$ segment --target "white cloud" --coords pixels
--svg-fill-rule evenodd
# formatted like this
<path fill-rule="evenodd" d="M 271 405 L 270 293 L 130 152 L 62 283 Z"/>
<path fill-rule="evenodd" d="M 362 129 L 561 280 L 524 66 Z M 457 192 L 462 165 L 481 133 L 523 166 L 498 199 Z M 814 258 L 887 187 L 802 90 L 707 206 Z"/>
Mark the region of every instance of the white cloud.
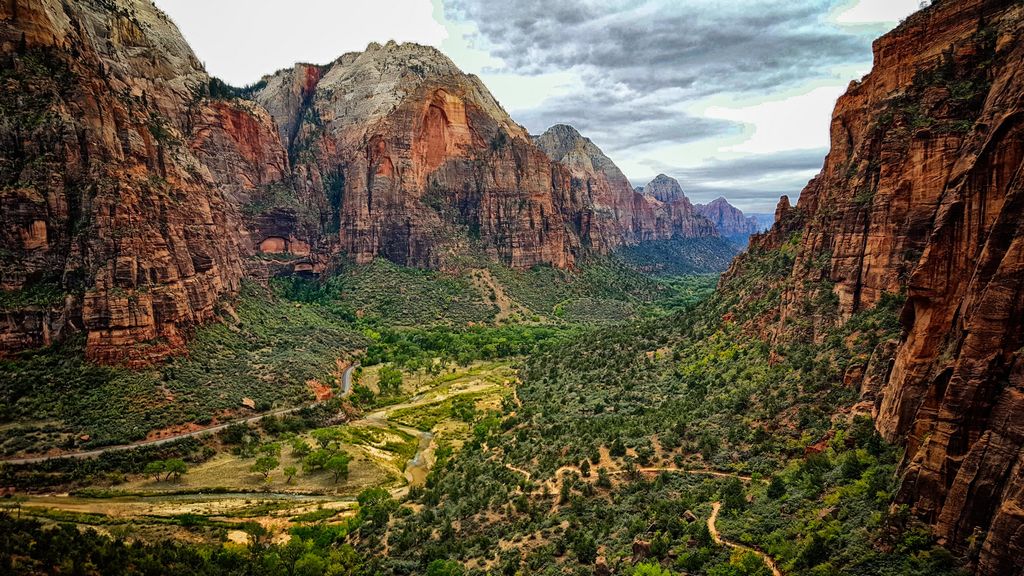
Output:
<path fill-rule="evenodd" d="M 206 63 L 209 72 L 233 84 L 242 85 L 255 82 L 263 75 L 299 62 L 327 63 L 346 52 L 363 50 L 371 41 L 384 42 L 391 39 L 401 42 L 410 41 L 440 47 L 449 33 L 434 17 L 434 7 L 430 0 L 293 0 L 286 2 L 275 0 L 155 0 L 156 4 L 173 18 L 200 59 Z"/>
<path fill-rule="evenodd" d="M 829 20 L 837 24 L 850 26 L 873 25 L 893 25 L 930 2 L 919 0 L 849 0 L 834 8 L 830 15 Z"/>
<path fill-rule="evenodd" d="M 753 126 L 749 137 L 734 145 L 725 147 L 722 151 L 759 154 L 789 150 L 827 147 L 829 143 L 828 122 L 837 99 L 845 90 L 845 86 L 825 85 L 794 93 L 780 95 L 773 99 L 752 104 L 729 105 L 713 104 L 704 109 L 704 116 L 738 122 Z"/>

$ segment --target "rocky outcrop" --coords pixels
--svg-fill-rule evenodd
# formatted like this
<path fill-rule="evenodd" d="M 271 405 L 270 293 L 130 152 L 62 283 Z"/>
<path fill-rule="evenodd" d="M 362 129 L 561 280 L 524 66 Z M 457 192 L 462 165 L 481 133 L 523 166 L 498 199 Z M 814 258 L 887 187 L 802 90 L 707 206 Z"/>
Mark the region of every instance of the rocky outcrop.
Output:
<path fill-rule="evenodd" d="M 729 203 L 724 197 L 719 197 L 707 205 L 697 204 L 695 208 L 698 214 L 702 215 L 713 223 L 721 236 L 737 242 L 744 245 L 751 235 L 761 231 L 757 218 L 745 216 L 743 212 Z"/>
<path fill-rule="evenodd" d="M 97 361 L 143 365 L 182 350 L 191 328 L 216 317 L 218 306 L 238 290 L 242 277 L 320 273 L 339 254 L 363 263 L 380 256 L 410 267 L 454 268 L 470 257 L 485 256 L 519 269 L 542 264 L 573 267 L 580 257 L 650 240 L 715 236 L 713 225 L 695 214 L 687 200 L 651 201 L 633 191 L 614 165 L 574 131 L 551 135 L 569 147 L 554 162 L 501 107 L 477 78 L 463 73 L 439 51 L 414 44 L 375 44 L 323 66 L 300 64 L 267 77 L 251 88 L 234 89 L 207 75 L 173 23 L 148 0 L 13 0 L 0 4 L 0 56 L 3 60 L 0 134 L 0 260 L 0 354 L 45 345 L 78 331 L 86 333 L 88 357 Z"/>
<path fill-rule="evenodd" d="M 677 235 L 715 235 L 708 227 L 688 222 L 690 214 L 652 204 L 632 191 L 625 177 L 599 149 L 569 126 L 557 126 L 535 139 L 509 117 L 478 78 L 465 74 L 434 48 L 392 42 L 385 45 L 371 44 L 365 52 L 346 54 L 325 68 L 300 65 L 265 78 L 254 98 L 274 116 L 293 157 L 298 197 L 327 224 L 322 232 L 337 235 L 338 249 L 362 263 L 381 255 L 403 265 L 438 268 L 450 267 L 467 251 L 478 250 L 513 267 L 528 267 L 542 263 L 569 268 L 584 253 L 607 253 L 617 247 Z"/>
<path fill-rule="evenodd" d="M 69 328 L 87 334 L 87 355 L 95 361 L 143 364 L 181 350 L 190 327 L 212 319 L 221 296 L 238 290 L 246 255 L 253 252 L 239 206 L 246 192 L 286 177 L 288 163 L 267 114 L 233 103 L 215 102 L 204 96 L 210 79 L 172 22 L 149 2 L 14 0 L 0 5 L 0 44 L 3 120 L 0 124 L 0 260 L 0 283 L 5 291 L 24 300 L 39 292 L 64 294 L 46 304 L 8 309 L 3 316 L 3 353 L 49 343 Z"/>
<path fill-rule="evenodd" d="M 677 180 L 664 174 L 660 174 L 644 187 L 643 192 L 644 195 L 663 203 L 672 203 L 686 198 L 681 186 Z"/>
<path fill-rule="evenodd" d="M 980 575 L 1024 574 L 1024 478 L 1020 472 L 1024 450 L 1024 367 L 1024 223 L 1024 5 L 1008 0 L 950 0 L 933 3 L 875 43 L 875 67 L 861 82 L 855 82 L 837 104 L 832 123 L 832 146 L 821 174 L 803 191 L 797 207 L 785 210 L 800 233 L 796 265 L 782 297 L 783 323 L 826 280 L 834 287 L 842 319 L 876 304 L 886 293 L 906 293 L 903 340 L 883 352 L 893 360 L 853 375 L 875 407 L 876 425 L 885 438 L 907 445 L 899 498 L 933 526 L 941 541 L 956 551 L 970 552 Z M 778 246 L 792 238 L 778 223 L 773 231 L 754 240 L 759 248 Z M 769 330 L 778 335 L 785 327 L 776 325 Z"/>
<path fill-rule="evenodd" d="M 603 249 L 635 245 L 642 242 L 665 240 L 715 237 L 719 234 L 710 223 L 697 212 L 683 193 L 677 181 L 663 175 L 647 186 L 653 189 L 662 186 L 673 189 L 673 193 L 660 197 L 634 190 L 617 166 L 594 143 L 570 126 L 556 125 L 547 130 L 543 135 L 534 137 L 534 142 L 554 161 L 567 168 L 572 178 L 570 186 L 581 191 L 590 207 L 587 216 L 592 225 L 588 238 L 598 238 Z"/>

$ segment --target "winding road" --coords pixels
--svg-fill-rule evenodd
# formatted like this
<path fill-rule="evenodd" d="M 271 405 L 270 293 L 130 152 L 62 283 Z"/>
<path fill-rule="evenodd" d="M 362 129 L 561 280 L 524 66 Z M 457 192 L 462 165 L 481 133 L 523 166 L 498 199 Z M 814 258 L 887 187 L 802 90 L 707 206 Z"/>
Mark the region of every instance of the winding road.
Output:
<path fill-rule="evenodd" d="M 720 501 L 712 503 L 712 513 L 707 522 L 708 528 L 713 540 L 717 544 L 722 545 L 754 554 L 758 556 L 772 572 L 773 576 L 784 576 L 772 558 L 763 552 L 755 548 L 727 540 L 722 538 L 717 530 L 716 523 L 722 505 Z"/>
<path fill-rule="evenodd" d="M 269 417 L 285 415 L 297 412 L 303 409 L 317 405 L 322 402 L 312 402 L 290 408 L 280 409 L 250 417 L 175 435 L 157 439 L 140 441 L 127 444 L 109 446 L 93 450 L 63 453 L 51 455 L 6 459 L 1 459 L 0 463 L 13 464 L 31 464 L 38 463 L 53 459 L 61 459 L 65 458 L 78 459 L 94 458 L 106 453 L 128 450 L 141 447 L 156 446 L 167 444 L 186 438 L 202 436 L 215 433 L 237 424 L 247 424 L 257 422 Z M 355 363 L 346 368 L 342 374 L 342 392 L 341 397 L 347 397 L 352 391 L 352 374 L 359 364 Z"/>

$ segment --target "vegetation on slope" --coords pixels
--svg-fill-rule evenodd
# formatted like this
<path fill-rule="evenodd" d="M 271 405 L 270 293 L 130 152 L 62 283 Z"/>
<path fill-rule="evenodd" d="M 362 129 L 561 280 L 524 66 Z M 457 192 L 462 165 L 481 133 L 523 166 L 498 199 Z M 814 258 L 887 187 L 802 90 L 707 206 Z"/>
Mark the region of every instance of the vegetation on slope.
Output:
<path fill-rule="evenodd" d="M 121 443 L 142 439 L 152 430 L 186 423 L 207 424 L 241 410 L 243 397 L 251 399 L 259 412 L 275 406 L 296 405 L 313 397 L 307 380 L 333 381 L 337 359 L 365 345 L 365 338 L 342 322 L 332 310 L 313 304 L 289 302 L 251 284 L 245 286 L 236 304 L 237 320 L 225 312 L 222 322 L 199 328 L 189 346 L 188 354 L 151 369 L 139 371 L 91 364 L 84 360 L 82 340 L 74 340 L 55 347 L 24 353 L 0 363 L 0 422 L 8 423 L 0 433 L 5 454 L 46 447 L 74 448 Z"/>

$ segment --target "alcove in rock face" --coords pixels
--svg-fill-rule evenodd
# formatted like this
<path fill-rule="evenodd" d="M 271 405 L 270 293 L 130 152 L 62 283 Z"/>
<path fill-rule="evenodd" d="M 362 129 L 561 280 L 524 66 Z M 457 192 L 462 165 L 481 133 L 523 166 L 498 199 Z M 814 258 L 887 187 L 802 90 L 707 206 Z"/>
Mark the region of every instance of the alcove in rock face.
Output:
<path fill-rule="evenodd" d="M 270 236 L 262 241 L 259 246 L 259 251 L 262 253 L 284 253 L 288 251 L 288 242 L 285 238 L 276 236 Z"/>

